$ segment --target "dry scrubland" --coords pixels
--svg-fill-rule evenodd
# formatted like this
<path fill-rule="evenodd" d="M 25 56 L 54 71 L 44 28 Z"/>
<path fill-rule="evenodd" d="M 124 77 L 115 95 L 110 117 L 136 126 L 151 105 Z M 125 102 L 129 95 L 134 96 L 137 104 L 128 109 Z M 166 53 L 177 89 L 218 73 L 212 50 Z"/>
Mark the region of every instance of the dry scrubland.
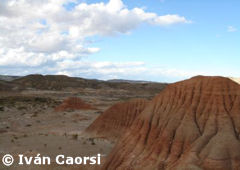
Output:
<path fill-rule="evenodd" d="M 108 82 L 95 80 L 89 80 L 78 78 L 73 78 L 65 76 L 53 76 L 32 75 L 24 77 L 16 77 L 12 80 L 8 77 L 7 81 L 0 79 L 0 154 L 1 156 L 7 153 L 14 155 L 21 153 L 34 156 L 38 153 L 49 156 L 54 158 L 56 155 L 61 154 L 72 156 L 90 156 L 99 153 L 103 155 L 108 155 L 114 145 L 114 141 L 96 136 L 87 135 L 84 131 L 92 122 L 106 110 L 116 103 L 126 101 L 133 98 L 142 98 L 149 100 L 164 88 L 166 84 L 139 82 L 130 82 L 112 81 Z M 57 166 L 53 162 L 51 166 L 25 166 L 21 167 L 14 165 L 9 168 L 4 167 L 0 163 L 0 169 L 20 169 L 25 170 L 32 169 L 36 170 L 41 169 L 89 169 L 89 167 L 77 166 Z M 105 160 L 104 156 L 101 160 Z"/>
<path fill-rule="evenodd" d="M 186 80 L 168 85 L 159 83 L 142 82 L 108 81 L 88 80 L 63 76 L 51 76 L 31 75 L 10 81 L 1 81 L 0 116 L 0 154 L 10 153 L 14 155 L 21 153 L 34 156 L 39 153 L 53 157 L 59 154 L 74 156 L 91 156 L 99 153 L 103 154 L 101 166 L 59 166 L 53 163 L 49 166 L 30 166 L 18 167 L 14 166 L 8 169 L 47 169 L 55 170 L 72 169 L 133 170 L 235 170 L 240 170 L 240 85 L 228 78 L 220 77 L 209 77 L 199 76 Z"/>

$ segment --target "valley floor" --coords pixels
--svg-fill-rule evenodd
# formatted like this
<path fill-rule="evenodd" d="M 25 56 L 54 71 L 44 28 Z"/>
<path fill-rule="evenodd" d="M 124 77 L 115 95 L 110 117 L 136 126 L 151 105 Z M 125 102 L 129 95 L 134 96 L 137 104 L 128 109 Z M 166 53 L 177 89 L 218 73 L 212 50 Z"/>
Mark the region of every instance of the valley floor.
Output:
<path fill-rule="evenodd" d="M 102 161 L 111 150 L 114 144 L 104 139 L 94 139 L 85 137 L 82 133 L 102 112 L 115 103 L 121 101 L 136 97 L 151 98 L 152 96 L 145 93 L 141 94 L 133 94 L 129 91 L 109 89 L 110 90 L 83 89 L 77 90 L 57 91 L 27 90 L 19 92 L 0 92 L 0 157 L 6 154 L 10 154 L 14 156 L 21 154 L 32 156 L 36 156 L 39 152 L 43 156 L 47 156 L 54 158 L 60 154 L 76 157 L 77 156 L 91 156 L 99 153 L 103 156 Z M 65 99 L 72 96 L 78 97 L 97 108 L 97 110 L 71 110 L 56 112 L 54 109 Z M 87 167 L 75 166 L 63 166 L 55 165 L 54 162 L 49 166 L 20 166 L 14 163 L 10 168 L 0 164 L 0 169 L 23 169 L 25 170 L 32 169 L 88 169 Z"/>

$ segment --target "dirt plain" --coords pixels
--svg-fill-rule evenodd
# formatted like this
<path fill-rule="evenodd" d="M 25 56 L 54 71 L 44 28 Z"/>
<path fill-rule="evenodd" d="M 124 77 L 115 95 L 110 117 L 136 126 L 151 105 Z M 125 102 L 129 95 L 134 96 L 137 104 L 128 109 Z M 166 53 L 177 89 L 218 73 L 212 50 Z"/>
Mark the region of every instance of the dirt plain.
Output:
<path fill-rule="evenodd" d="M 67 76 L 54 76 L 30 75 L 31 76 L 22 77 L 15 80 L 7 81 L 1 80 L 0 85 L 0 157 L 6 154 L 10 154 L 14 156 L 21 154 L 35 156 L 39 153 L 43 156 L 50 156 L 54 161 L 55 156 L 62 154 L 68 156 L 92 156 L 101 153 L 103 162 L 115 143 L 106 139 L 101 139 L 89 138 L 83 134 L 84 130 L 103 112 L 117 102 L 124 101 L 134 98 L 140 98 L 151 99 L 164 88 L 167 84 L 153 83 L 146 83 L 107 82 L 66 77 Z M 88 169 L 97 167 L 86 167 L 81 165 L 75 166 L 60 166 L 52 162 L 50 166 L 38 166 L 36 165 L 20 166 L 15 163 L 9 168 L 0 164 L 0 169 L 17 169 L 28 170 L 49 169 L 53 170 L 58 169 Z M 63 101 L 70 97 L 75 97 L 79 98 L 90 105 L 94 106 L 94 109 L 77 109 L 71 109 L 60 111 L 55 110 Z"/>

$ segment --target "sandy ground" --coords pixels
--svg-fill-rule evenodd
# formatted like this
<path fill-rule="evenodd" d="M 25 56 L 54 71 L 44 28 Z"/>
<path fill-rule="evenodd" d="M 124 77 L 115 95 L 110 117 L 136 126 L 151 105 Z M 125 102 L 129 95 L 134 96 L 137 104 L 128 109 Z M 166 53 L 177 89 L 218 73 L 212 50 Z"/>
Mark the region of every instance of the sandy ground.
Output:
<path fill-rule="evenodd" d="M 20 166 L 15 163 L 9 167 L 4 166 L 0 161 L 0 169 L 4 170 L 8 169 L 27 170 L 49 169 L 53 170 L 74 169 L 90 169 L 82 165 L 74 166 L 62 166 L 54 164 L 55 157 L 60 154 L 67 156 L 92 156 L 99 153 L 103 156 L 101 160 L 104 160 L 106 156 L 111 150 L 114 144 L 105 140 L 87 138 L 82 133 L 101 113 L 116 102 L 132 98 L 139 97 L 139 95 L 134 96 L 126 91 L 118 90 L 120 91 L 113 90 L 103 91 L 90 89 L 79 90 L 73 91 L 69 90 L 64 92 L 56 91 L 49 91 L 29 90 L 18 93 L 0 93 L 0 159 L 6 154 L 14 155 L 16 160 L 18 159 L 17 155 L 20 154 L 35 156 L 39 153 L 43 156 L 49 156 L 53 162 L 47 166 L 38 166 L 34 165 L 28 166 Z M 79 97 L 85 101 L 97 107 L 99 110 L 73 110 L 57 112 L 53 109 L 65 99 L 72 96 Z M 142 96 L 146 98 L 150 96 Z M 37 97 L 39 99 L 33 99 Z"/>

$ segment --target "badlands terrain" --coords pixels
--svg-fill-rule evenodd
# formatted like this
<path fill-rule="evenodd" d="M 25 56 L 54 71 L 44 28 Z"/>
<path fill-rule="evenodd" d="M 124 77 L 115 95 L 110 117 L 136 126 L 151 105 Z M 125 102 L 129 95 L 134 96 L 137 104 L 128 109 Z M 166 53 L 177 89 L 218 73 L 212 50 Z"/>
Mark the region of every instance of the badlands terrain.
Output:
<path fill-rule="evenodd" d="M 47 169 L 51 170 L 74 169 L 130 170 L 240 170 L 240 85 L 229 78 L 219 77 L 209 77 L 199 76 L 186 80 L 171 84 L 136 81 L 115 80 L 107 81 L 91 80 L 62 76 L 29 75 L 25 77 L 3 77 L 0 83 L 0 143 L 0 156 L 9 153 L 15 156 L 20 153 L 35 156 L 39 153 L 53 157 L 59 154 L 74 156 L 90 156 L 102 153 L 102 166 L 60 166 L 53 163 L 49 166 L 20 166 L 14 165 L 7 168 L 0 165 L 0 169 L 18 169 L 22 170 L 35 169 Z"/>
<path fill-rule="evenodd" d="M 140 82 L 120 80 L 103 81 L 97 80 L 92 80 L 63 76 L 56 76 L 30 75 L 23 77 L 0 76 L 0 157 L 6 154 L 16 155 L 21 154 L 31 156 L 35 156 L 39 153 L 43 156 L 49 156 L 54 158 L 56 155 L 63 154 L 67 156 L 91 156 L 100 153 L 103 155 L 102 161 L 106 156 L 110 152 L 116 141 L 114 136 L 102 136 L 89 134 L 84 131 L 87 127 L 103 113 L 117 103 L 125 103 L 129 100 L 137 98 L 144 102 L 151 99 L 167 85 L 164 83 Z M 55 165 L 53 161 L 50 166 L 21 166 L 14 164 L 10 167 L 5 167 L 0 162 L 0 169 L 15 169 L 19 170 L 42 169 L 89 169 L 89 167 L 77 166 L 63 166 Z M 130 125 L 135 117 L 132 117 L 128 125 Z M 127 109 L 122 108 L 124 112 Z"/>
<path fill-rule="evenodd" d="M 239 139 L 240 135 L 240 85 L 227 78 L 219 77 L 208 77 L 198 76 L 187 80 L 168 85 L 165 89 L 156 96 L 135 119 L 132 124 L 121 137 L 118 142 L 109 155 L 102 169 L 145 169 L 149 170 L 153 169 L 168 170 L 198 170 L 202 169 L 211 170 L 240 170 L 240 143 Z"/>

